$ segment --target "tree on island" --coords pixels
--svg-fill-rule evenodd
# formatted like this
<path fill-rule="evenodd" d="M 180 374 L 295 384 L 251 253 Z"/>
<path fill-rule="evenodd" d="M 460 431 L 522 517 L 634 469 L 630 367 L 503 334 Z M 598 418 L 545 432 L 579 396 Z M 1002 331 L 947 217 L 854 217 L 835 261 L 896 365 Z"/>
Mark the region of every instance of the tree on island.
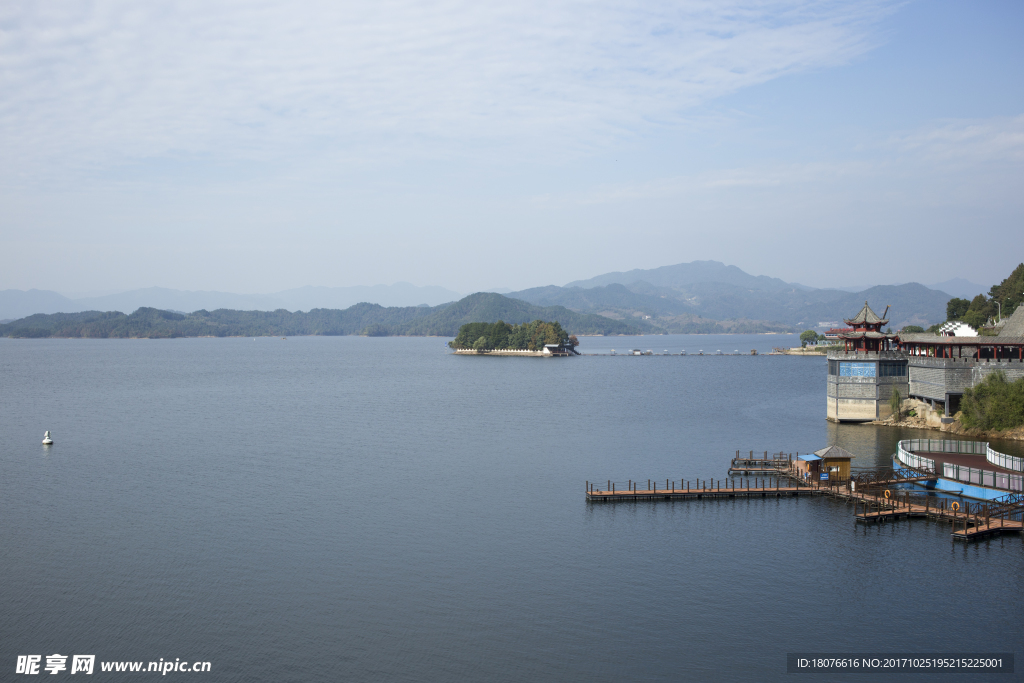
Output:
<path fill-rule="evenodd" d="M 570 337 L 557 321 L 549 322 L 537 320 L 519 325 L 510 325 L 500 320 L 495 323 L 469 323 L 461 326 L 455 339 L 449 342 L 449 347 L 456 349 L 472 349 L 480 352 L 490 350 L 526 350 L 535 351 L 542 350 L 546 344 L 558 344 L 575 348 L 579 344 L 575 336 Z"/>
<path fill-rule="evenodd" d="M 816 342 L 825 338 L 813 330 L 806 330 L 800 334 L 801 347 L 806 347 L 809 343 Z"/>

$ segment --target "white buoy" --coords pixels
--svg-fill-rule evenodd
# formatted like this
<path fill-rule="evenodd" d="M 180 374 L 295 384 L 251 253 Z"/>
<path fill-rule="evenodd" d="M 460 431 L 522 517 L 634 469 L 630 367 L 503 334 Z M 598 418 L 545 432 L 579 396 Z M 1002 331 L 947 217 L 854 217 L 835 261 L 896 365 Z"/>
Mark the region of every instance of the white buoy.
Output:
<path fill-rule="evenodd" d="M 42 439 L 42 444 L 45 445 L 51 445 L 53 444 L 53 440 L 51 438 L 50 433 L 49 431 L 45 431 L 43 441 Z"/>

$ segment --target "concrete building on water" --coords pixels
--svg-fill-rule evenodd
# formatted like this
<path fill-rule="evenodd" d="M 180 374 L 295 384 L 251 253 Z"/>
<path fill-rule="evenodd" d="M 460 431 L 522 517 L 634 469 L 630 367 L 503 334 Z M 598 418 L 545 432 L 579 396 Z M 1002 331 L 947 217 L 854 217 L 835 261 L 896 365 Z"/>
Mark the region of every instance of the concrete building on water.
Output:
<path fill-rule="evenodd" d="M 834 421 L 868 421 L 887 418 L 892 414 L 889 403 L 894 387 L 903 398 L 912 397 L 943 406 L 945 415 L 943 421 L 951 422 L 965 389 L 976 386 L 989 374 L 1002 370 L 1010 381 L 1024 377 L 1024 305 L 1018 307 L 999 329 L 997 336 L 949 336 L 924 333 L 891 335 L 880 330 L 889 321 L 876 315 L 865 301 L 865 306 L 853 319 L 845 321 L 852 329 L 839 334 L 845 349 L 828 353 L 827 417 Z"/>
<path fill-rule="evenodd" d="M 849 327 L 838 335 L 844 346 L 844 351 L 832 351 L 828 353 L 827 415 L 833 421 L 869 421 L 886 418 L 890 415 L 889 400 L 895 387 L 904 398 L 909 394 L 907 361 L 905 354 L 895 350 L 896 335 L 884 333 L 881 328 L 890 321 L 877 315 L 866 303 L 856 316 L 844 321 Z"/>

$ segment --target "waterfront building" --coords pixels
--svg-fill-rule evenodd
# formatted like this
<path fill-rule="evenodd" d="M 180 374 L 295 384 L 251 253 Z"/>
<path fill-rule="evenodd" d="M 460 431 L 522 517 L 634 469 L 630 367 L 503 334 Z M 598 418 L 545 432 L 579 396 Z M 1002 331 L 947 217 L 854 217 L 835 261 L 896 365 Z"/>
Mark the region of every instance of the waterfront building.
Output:
<path fill-rule="evenodd" d="M 828 340 L 838 340 L 840 334 L 853 331 L 853 328 L 838 328 L 834 327 L 826 330 L 823 334 L 824 338 Z"/>
<path fill-rule="evenodd" d="M 928 402 L 934 408 L 942 406 L 944 413 L 943 422 L 952 422 L 965 389 L 976 386 L 989 374 L 1001 370 L 1011 382 L 1024 376 L 1024 306 L 1019 306 L 1000 329 L 997 336 L 951 336 L 922 333 L 883 334 L 880 328 L 889 321 L 878 317 L 866 303 L 861 312 L 846 323 L 854 329 L 840 334 L 845 349 L 828 352 L 827 418 L 838 422 L 879 420 L 891 416 L 890 399 L 895 388 L 902 398 L 912 397 Z"/>
<path fill-rule="evenodd" d="M 561 356 L 580 355 L 573 346 L 566 344 L 545 344 L 542 350 L 543 355 L 550 356 Z"/>
<path fill-rule="evenodd" d="M 866 303 L 856 317 L 843 321 L 850 327 L 837 335 L 844 344 L 843 351 L 829 351 L 828 357 L 827 416 L 832 421 L 870 421 L 887 418 L 891 415 L 890 401 L 894 388 L 903 398 L 909 395 L 907 360 L 905 354 L 895 350 L 896 335 L 884 333 L 881 328 L 890 321 L 877 315 Z"/>
<path fill-rule="evenodd" d="M 852 453 L 838 446 L 833 445 L 810 454 L 798 454 L 792 464 L 798 475 L 805 479 L 817 481 L 823 480 L 847 481 L 850 477 Z"/>
<path fill-rule="evenodd" d="M 944 410 L 943 422 L 952 422 L 965 389 L 976 386 L 989 374 L 1001 370 L 1011 382 L 1024 376 L 1024 306 L 1019 306 L 1000 329 L 997 336 L 941 336 L 925 333 L 899 335 L 897 347 L 907 359 L 909 372 L 909 395 L 935 405 L 941 403 Z"/>

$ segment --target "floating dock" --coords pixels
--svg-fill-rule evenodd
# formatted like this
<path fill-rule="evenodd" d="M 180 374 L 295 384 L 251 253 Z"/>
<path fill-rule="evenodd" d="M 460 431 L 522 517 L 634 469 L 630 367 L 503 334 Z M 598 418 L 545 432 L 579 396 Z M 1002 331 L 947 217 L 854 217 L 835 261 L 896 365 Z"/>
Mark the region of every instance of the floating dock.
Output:
<path fill-rule="evenodd" d="M 759 474 L 774 475 L 788 470 L 792 465 L 792 457 L 784 453 L 774 454 L 770 458 L 767 450 L 762 455 L 755 455 L 753 451 L 749 452 L 748 456 L 741 456 L 737 449 L 736 455 L 732 460 L 728 473 L 732 475 L 740 474 L 744 475 Z"/>

